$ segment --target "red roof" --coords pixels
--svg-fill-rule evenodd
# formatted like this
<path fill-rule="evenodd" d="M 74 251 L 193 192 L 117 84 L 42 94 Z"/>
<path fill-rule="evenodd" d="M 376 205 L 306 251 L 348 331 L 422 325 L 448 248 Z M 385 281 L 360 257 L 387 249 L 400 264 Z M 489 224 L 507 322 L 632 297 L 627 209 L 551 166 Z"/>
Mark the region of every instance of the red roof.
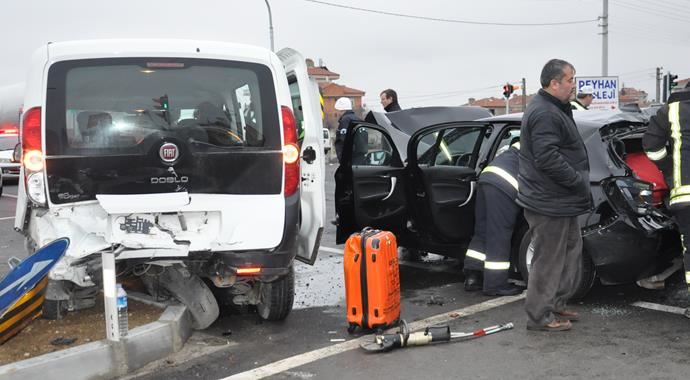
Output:
<path fill-rule="evenodd" d="M 469 105 L 474 106 L 478 106 L 486 108 L 498 108 L 505 107 L 505 98 L 501 97 L 498 98 L 494 97 L 485 98 L 469 102 Z M 514 95 L 510 99 L 510 103 L 511 107 L 516 106 L 520 106 L 522 103 L 522 95 Z M 532 95 L 527 95 L 527 104 L 531 99 Z"/>
<path fill-rule="evenodd" d="M 333 72 L 329 70 L 325 67 L 308 67 L 308 74 L 311 76 L 324 76 L 336 79 L 337 79 L 341 76 L 337 73 Z"/>
<path fill-rule="evenodd" d="M 346 96 L 353 97 L 364 96 L 365 92 L 360 90 L 341 85 L 334 83 L 320 83 L 319 86 L 321 90 L 323 97 L 337 97 Z"/>

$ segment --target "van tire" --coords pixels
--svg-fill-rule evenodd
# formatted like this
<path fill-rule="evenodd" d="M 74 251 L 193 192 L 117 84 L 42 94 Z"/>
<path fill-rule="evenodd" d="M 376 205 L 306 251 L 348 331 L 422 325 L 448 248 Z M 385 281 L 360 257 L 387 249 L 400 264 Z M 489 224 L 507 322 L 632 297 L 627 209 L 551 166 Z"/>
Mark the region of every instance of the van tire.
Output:
<path fill-rule="evenodd" d="M 202 330 L 210 326 L 219 317 L 219 306 L 212 292 L 199 276 L 195 275 L 180 267 L 174 266 L 166 268 L 159 278 L 160 283 L 173 297 L 186 306 L 191 316 L 192 321 L 191 325 L 193 329 Z"/>
<path fill-rule="evenodd" d="M 596 273 L 593 261 L 590 255 L 583 249 L 581 264 L 581 271 L 582 275 L 575 287 L 576 289 L 571 299 L 575 300 L 583 298 L 589 291 L 593 285 L 596 278 Z M 531 262 L 531 259 L 528 254 L 531 243 L 531 234 L 528 230 L 523 236 L 520 244 L 519 255 L 519 262 L 518 264 L 521 275 L 526 284 L 530 283 L 528 281 Z"/>
<path fill-rule="evenodd" d="M 258 314 L 263 320 L 276 321 L 282 320 L 286 318 L 292 310 L 294 299 L 294 271 L 292 265 L 287 275 L 281 277 L 271 282 L 260 282 L 259 301 L 256 306 Z"/>

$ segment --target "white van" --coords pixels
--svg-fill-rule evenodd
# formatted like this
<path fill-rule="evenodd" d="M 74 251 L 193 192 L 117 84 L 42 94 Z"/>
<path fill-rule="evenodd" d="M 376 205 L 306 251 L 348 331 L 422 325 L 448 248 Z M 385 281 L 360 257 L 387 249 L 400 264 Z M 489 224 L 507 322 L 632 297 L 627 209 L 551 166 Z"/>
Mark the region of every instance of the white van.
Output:
<path fill-rule="evenodd" d="M 173 296 L 190 307 L 196 328 L 205 328 L 218 317 L 218 302 L 255 305 L 262 319 L 284 319 L 292 309 L 294 282 L 293 262 L 295 258 L 314 264 L 325 218 L 324 162 L 318 87 L 309 79 L 303 56 L 289 48 L 275 54 L 263 48 L 227 43 L 184 40 L 104 40 L 52 43 L 34 52 L 27 81 L 21 132 L 23 160 L 14 228 L 26 235 L 27 247 L 31 251 L 57 238 L 68 237 L 72 242 L 64 258 L 51 272 L 43 315 L 58 319 L 64 311 L 91 306 L 101 277 L 101 251 L 116 251 L 118 275 L 138 274 L 151 292 Z M 301 151 L 296 139 L 298 122 L 306 129 Z M 302 107 L 301 120 L 296 120 L 292 108 Z"/>

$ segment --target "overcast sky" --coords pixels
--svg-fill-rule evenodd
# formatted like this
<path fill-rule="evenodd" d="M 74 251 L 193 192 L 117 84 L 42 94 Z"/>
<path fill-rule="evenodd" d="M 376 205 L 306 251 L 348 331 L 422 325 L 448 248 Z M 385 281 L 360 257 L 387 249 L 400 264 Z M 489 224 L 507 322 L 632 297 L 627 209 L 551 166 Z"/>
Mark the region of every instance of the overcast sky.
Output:
<path fill-rule="evenodd" d="M 517 84 L 525 76 L 529 93 L 537 89 L 540 69 L 548 59 L 556 57 L 573 62 L 579 76 L 601 75 L 601 35 L 596 21 L 584 24 L 536 27 L 472 25 L 412 19 L 331 7 L 300 0 L 271 0 L 276 48 L 292 47 L 341 75 L 340 83 L 366 91 L 365 103 L 378 110 L 378 93 L 388 87 L 398 90 L 402 107 L 463 104 L 471 97 L 501 96 L 501 85 L 507 81 Z M 25 80 L 27 63 L 34 50 L 49 41 L 102 38 L 136 37 L 202 39 L 238 42 L 269 47 L 268 18 L 264 0 L 189 1 L 175 0 L 156 1 L 4 0 L 0 6 L 0 47 L 0 86 Z M 610 0 L 609 75 L 618 75 L 625 85 L 645 89 L 653 99 L 655 93 L 654 68 L 660 65 L 684 78 L 690 77 L 690 0 Z M 323 0 L 329 2 L 376 10 L 434 18 L 503 23 L 550 23 L 595 19 L 602 14 L 602 0 L 483 0 L 479 1 L 405 0 Z"/>

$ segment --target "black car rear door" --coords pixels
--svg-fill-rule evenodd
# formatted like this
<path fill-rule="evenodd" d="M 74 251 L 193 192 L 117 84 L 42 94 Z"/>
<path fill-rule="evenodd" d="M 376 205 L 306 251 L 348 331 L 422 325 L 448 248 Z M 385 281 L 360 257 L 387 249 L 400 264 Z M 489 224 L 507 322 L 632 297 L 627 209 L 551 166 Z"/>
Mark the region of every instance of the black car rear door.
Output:
<path fill-rule="evenodd" d="M 336 182 L 335 200 L 338 223 L 336 240 L 338 244 L 343 243 L 350 234 L 367 226 L 391 231 L 397 235 L 403 232 L 407 222 L 407 209 L 405 175 L 405 167 L 391 138 L 384 128 L 374 124 L 360 123 L 349 128 L 344 142 L 340 165 L 335 174 Z"/>
<path fill-rule="evenodd" d="M 410 200 L 410 212 L 413 216 L 413 227 L 427 236 L 434 244 L 461 244 L 470 240 L 473 233 L 474 223 L 474 200 L 476 191 L 477 165 L 481 145 L 489 125 L 481 122 L 457 122 L 432 126 L 421 129 L 412 136 L 408 144 L 408 163 L 410 191 L 414 200 Z"/>

